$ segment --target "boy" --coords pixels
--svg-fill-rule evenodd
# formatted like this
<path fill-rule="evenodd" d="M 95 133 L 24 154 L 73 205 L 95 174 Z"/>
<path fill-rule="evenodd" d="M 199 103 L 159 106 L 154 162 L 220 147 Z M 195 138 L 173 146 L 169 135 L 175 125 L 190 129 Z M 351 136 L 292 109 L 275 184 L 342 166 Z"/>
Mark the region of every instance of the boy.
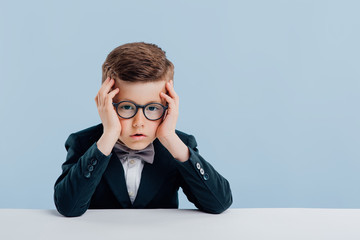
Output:
<path fill-rule="evenodd" d="M 220 213 L 226 210 L 232 203 L 232 195 L 228 181 L 224 178 L 208 163 L 199 155 L 195 138 L 175 129 L 178 116 L 179 100 L 173 86 L 173 65 L 166 57 L 164 51 L 154 44 L 140 43 L 130 43 L 115 48 L 107 57 L 102 68 L 102 85 L 95 99 L 98 111 L 102 124 L 97 125 L 70 135 L 65 144 L 68 154 L 65 162 L 62 166 L 62 173 L 55 183 L 54 192 L 54 199 L 57 210 L 64 216 L 80 216 L 88 209 L 155 208 L 178 208 L 178 190 L 180 186 L 189 200 L 200 210 L 211 213 Z"/>

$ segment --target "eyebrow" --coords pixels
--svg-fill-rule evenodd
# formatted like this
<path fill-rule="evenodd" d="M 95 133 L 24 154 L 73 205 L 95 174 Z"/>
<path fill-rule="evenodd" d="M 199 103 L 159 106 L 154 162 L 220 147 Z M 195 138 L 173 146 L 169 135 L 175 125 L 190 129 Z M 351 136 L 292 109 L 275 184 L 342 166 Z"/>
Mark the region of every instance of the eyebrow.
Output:
<path fill-rule="evenodd" d="M 158 103 L 164 105 L 166 105 L 166 100 L 164 103 L 160 100 L 161 101 L 150 101 L 144 104 L 143 105 L 146 105 L 152 103 Z M 137 103 L 137 102 L 127 98 L 125 98 L 119 101 L 119 102 L 123 101 L 127 101 L 132 102 L 139 105 L 142 105 L 142 104 Z"/>

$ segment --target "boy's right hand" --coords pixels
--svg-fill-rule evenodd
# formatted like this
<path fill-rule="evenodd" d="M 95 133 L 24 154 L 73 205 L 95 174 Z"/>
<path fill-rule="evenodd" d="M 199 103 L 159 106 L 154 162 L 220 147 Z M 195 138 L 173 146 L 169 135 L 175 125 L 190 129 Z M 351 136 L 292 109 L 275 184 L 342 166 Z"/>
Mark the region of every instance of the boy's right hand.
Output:
<path fill-rule="evenodd" d="M 102 122 L 104 130 L 102 137 L 98 140 L 98 147 L 106 156 L 110 153 L 112 149 L 119 137 L 121 132 L 121 125 L 118 117 L 113 105 L 113 99 L 118 92 L 119 92 L 119 88 L 112 90 L 112 88 L 115 82 L 114 79 L 107 78 L 102 85 L 97 95 L 96 94 L 95 101 L 97 106 L 98 112 Z"/>

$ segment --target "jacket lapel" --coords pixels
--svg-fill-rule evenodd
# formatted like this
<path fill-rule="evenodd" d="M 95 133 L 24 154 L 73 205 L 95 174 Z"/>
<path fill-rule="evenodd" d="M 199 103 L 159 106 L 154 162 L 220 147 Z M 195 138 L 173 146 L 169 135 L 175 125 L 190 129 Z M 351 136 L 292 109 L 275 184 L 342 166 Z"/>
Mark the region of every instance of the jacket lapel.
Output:
<path fill-rule="evenodd" d="M 171 160 L 173 160 L 171 154 L 164 148 L 160 142 L 156 139 L 153 143 L 155 152 L 154 160 L 153 164 L 145 163 L 142 172 L 140 185 L 137 194 L 136 198 L 133 204 L 133 208 L 145 208 L 148 204 L 158 192 L 159 189 L 163 183 L 165 179 L 168 166 Z"/>
<path fill-rule="evenodd" d="M 110 160 L 107 168 L 103 175 L 108 183 L 112 191 L 119 202 L 123 208 L 131 208 L 132 206 L 128 193 L 125 179 L 123 166 L 118 158 L 115 153 L 111 153 L 113 154 Z"/>
<path fill-rule="evenodd" d="M 156 139 L 153 143 L 155 152 L 154 160 L 153 164 L 145 163 L 142 172 L 140 185 L 137 194 L 136 198 L 133 204 L 131 202 L 128 194 L 124 172 L 124 170 L 120 160 L 118 158 L 115 153 L 111 153 L 113 154 L 105 171 L 103 175 L 116 198 L 123 208 L 146 208 L 147 205 L 153 198 L 158 192 L 165 179 L 167 170 L 169 165 L 173 158 L 169 152 L 164 148 L 160 142 Z"/>
<path fill-rule="evenodd" d="M 127 190 L 123 167 L 120 161 L 114 152 L 112 152 L 112 156 L 106 169 L 103 175 L 109 186 L 116 198 L 123 208 L 131 208 L 132 206 Z M 94 133 L 89 139 L 91 143 L 96 142 L 100 138 L 103 133 L 103 126 L 104 125 L 100 124 L 94 127 Z"/>

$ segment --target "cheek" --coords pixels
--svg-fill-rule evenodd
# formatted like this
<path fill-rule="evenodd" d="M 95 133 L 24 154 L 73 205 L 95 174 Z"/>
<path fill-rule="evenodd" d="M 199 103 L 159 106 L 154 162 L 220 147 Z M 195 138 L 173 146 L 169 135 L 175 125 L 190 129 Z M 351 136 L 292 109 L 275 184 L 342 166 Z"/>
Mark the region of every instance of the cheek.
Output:
<path fill-rule="evenodd" d="M 152 130 L 156 131 L 159 126 L 161 123 L 161 118 L 160 120 L 154 121 L 150 124 L 152 125 L 150 125 Z"/>
<path fill-rule="evenodd" d="M 155 135 L 158 128 L 161 123 L 161 121 L 157 121 L 159 120 L 155 121 L 147 121 L 147 123 L 145 125 L 144 129 L 147 129 L 145 130 L 148 134 L 152 134 Z"/>
<path fill-rule="evenodd" d="M 160 124 L 161 124 L 162 120 L 160 119 L 156 121 L 148 121 L 147 125 L 146 123 L 145 125 L 145 129 L 148 129 L 148 131 L 155 133 Z M 132 129 L 132 123 L 131 119 L 125 119 L 119 118 L 119 119 L 121 126 L 121 134 L 128 130 L 128 129 Z"/>
<path fill-rule="evenodd" d="M 123 132 L 123 129 L 127 129 L 130 124 L 131 126 L 131 121 L 128 119 L 123 119 L 119 117 L 119 119 L 122 130 Z"/>

